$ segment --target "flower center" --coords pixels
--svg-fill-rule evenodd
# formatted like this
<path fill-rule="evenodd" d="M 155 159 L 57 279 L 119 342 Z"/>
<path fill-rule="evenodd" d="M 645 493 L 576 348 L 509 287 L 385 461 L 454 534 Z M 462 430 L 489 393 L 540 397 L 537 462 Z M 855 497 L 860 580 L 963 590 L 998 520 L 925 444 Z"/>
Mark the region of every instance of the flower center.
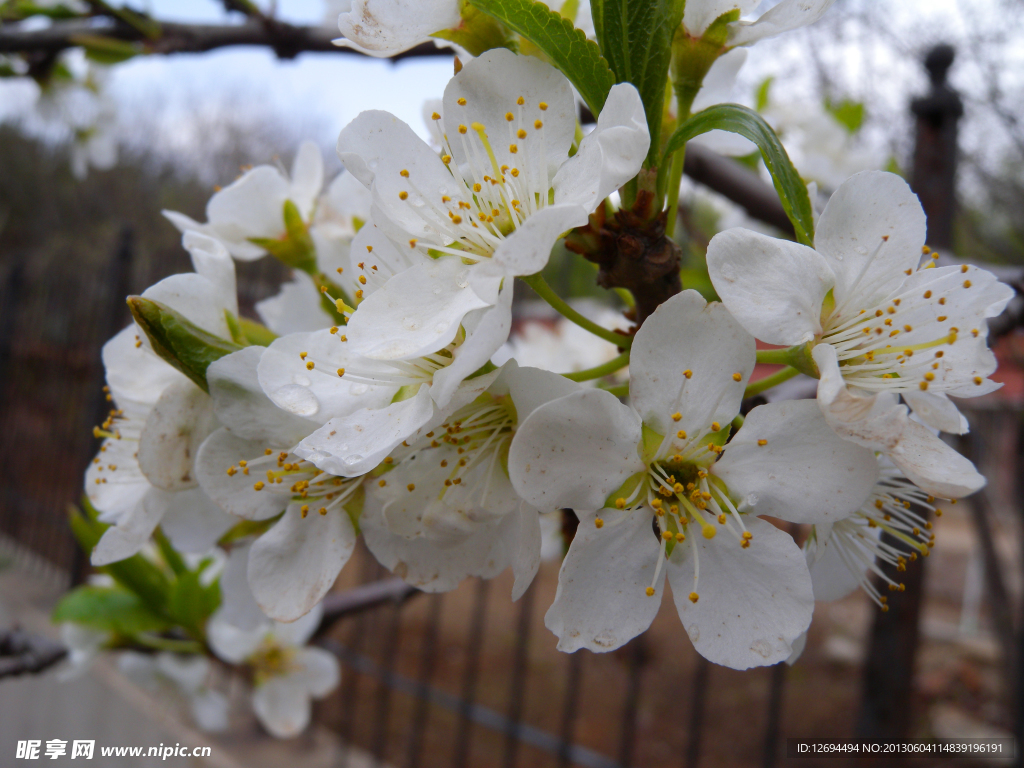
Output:
<path fill-rule="evenodd" d="M 247 660 L 252 667 L 257 685 L 264 683 L 271 678 L 283 675 L 295 669 L 295 649 L 278 644 L 272 637 L 268 636 Z"/>
<path fill-rule="evenodd" d="M 931 523 L 913 509 L 913 505 L 934 512 L 938 518 L 943 511 L 934 505 L 937 500 L 915 486 L 896 469 L 882 469 L 882 477 L 863 506 L 853 515 L 840 521 L 833 526 L 828 543 L 835 547 L 836 553 L 849 570 L 858 577 L 859 584 L 874 602 L 884 611 L 888 610 L 887 597 L 882 594 L 870 577 L 874 572 L 890 591 L 904 591 L 904 585 L 888 576 L 878 563 L 888 563 L 901 573 L 905 571 L 908 563 L 916 561 L 919 555 L 927 558 L 935 542 Z M 872 528 L 887 534 L 903 547 L 881 538 Z M 811 543 L 815 546 L 822 544 L 817 541 L 815 528 Z"/>
<path fill-rule="evenodd" d="M 856 309 L 855 290 L 843 304 L 823 312 L 823 332 L 820 342 L 830 344 L 836 349 L 843 377 L 849 383 L 867 391 L 907 391 L 951 388 L 963 384 L 957 379 L 954 359 L 946 354 L 957 340 L 962 329 L 951 324 L 949 307 L 954 306 L 961 292 L 971 288 L 970 279 L 951 280 L 948 271 L 943 271 L 935 280 L 915 283 L 912 289 L 904 284 L 870 305 Z M 929 258 L 916 272 L 935 268 L 935 261 Z M 857 291 L 861 297 L 870 295 L 873 285 L 866 285 Z M 984 331 L 974 328 L 969 331 L 976 338 Z M 973 375 L 974 384 L 981 385 L 984 378 Z M 884 238 L 875 255 L 883 250 Z M 969 269 L 965 264 L 960 271 L 966 273 Z"/>
<path fill-rule="evenodd" d="M 409 189 L 400 190 L 399 196 L 424 224 L 422 235 L 409 241 L 409 246 L 429 255 L 454 254 L 471 264 L 490 257 L 500 244 L 532 214 L 549 203 L 550 183 L 548 176 L 545 133 L 541 116 L 548 104 L 539 102 L 534 120 L 529 118 L 524 98 L 520 97 L 505 116 L 509 140 L 508 151 L 512 159 L 512 164 L 499 164 L 486 126 L 478 122 L 458 125 L 457 136 L 444 135 L 441 159 L 451 174 L 453 184 L 434 191 L 421 188 L 408 169 L 399 171 Z M 452 141 L 458 142 L 467 162 L 461 167 L 453 159 Z M 434 113 L 433 118 L 441 134 L 440 114 Z M 459 106 L 465 106 L 465 99 L 459 99 Z"/>
<path fill-rule="evenodd" d="M 295 502 L 303 502 L 300 510 L 303 520 L 312 510 L 323 516 L 343 506 L 352 499 L 360 487 L 363 477 L 348 478 L 338 477 L 322 471 L 308 461 L 295 456 L 286 450 L 276 451 L 271 448 L 266 448 L 263 455 L 255 458 L 240 460 L 225 471 L 232 477 L 238 473 L 261 477 L 254 482 L 253 490 L 284 496 Z"/>

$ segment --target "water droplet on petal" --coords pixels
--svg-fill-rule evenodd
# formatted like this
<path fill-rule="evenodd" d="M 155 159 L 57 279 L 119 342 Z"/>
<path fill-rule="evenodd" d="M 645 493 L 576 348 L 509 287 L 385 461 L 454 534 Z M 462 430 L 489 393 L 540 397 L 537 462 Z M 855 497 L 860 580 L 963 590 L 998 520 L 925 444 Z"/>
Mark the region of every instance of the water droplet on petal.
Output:
<path fill-rule="evenodd" d="M 306 386 L 286 385 L 274 392 L 274 401 L 278 406 L 287 411 L 302 416 L 313 416 L 320 410 L 320 404 L 317 398 Z"/>
<path fill-rule="evenodd" d="M 869 252 L 867 248 L 863 246 L 857 246 L 855 249 L 856 253 L 860 255 L 868 255 Z"/>
<path fill-rule="evenodd" d="M 350 393 L 357 396 L 364 394 L 368 391 L 369 387 L 367 384 L 355 384 L 350 387 Z"/>

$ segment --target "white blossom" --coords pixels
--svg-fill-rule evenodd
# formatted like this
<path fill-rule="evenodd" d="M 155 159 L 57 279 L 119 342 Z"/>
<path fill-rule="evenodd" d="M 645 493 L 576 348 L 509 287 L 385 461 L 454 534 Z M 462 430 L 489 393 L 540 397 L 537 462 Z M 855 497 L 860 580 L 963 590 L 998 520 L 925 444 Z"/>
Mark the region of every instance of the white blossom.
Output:
<path fill-rule="evenodd" d="M 886 454 L 912 481 L 931 494 L 946 498 L 974 492 L 985 482 L 969 462 L 950 449 L 921 424 L 909 419 L 907 407 L 896 404 L 901 396 L 928 427 L 961 434 L 968 426 L 947 396 L 976 397 L 1000 387 L 989 379 L 997 364 L 987 345 L 986 319 L 1000 312 L 1014 292 L 989 272 L 967 265 L 936 268 L 933 259 L 924 260 L 925 216 L 917 198 L 899 176 L 876 171 L 857 174 L 844 182 L 831 198 L 818 223 L 814 249 L 737 228 L 715 236 L 708 249 L 708 271 L 719 295 L 744 327 L 766 343 L 786 345 L 808 344 L 819 372 L 818 401 L 827 420 L 840 435 Z"/>
<path fill-rule="evenodd" d="M 796 522 L 821 522 L 844 517 L 861 505 L 878 475 L 872 454 L 834 436 L 812 402 L 789 402 L 762 406 L 749 413 L 742 428 L 726 443 L 754 362 L 754 342 L 719 303 L 708 305 L 695 291 L 685 291 L 663 303 L 638 331 L 631 349 L 630 407 L 600 389 L 577 392 L 539 407 L 520 427 L 509 454 L 509 474 L 519 495 L 541 510 L 571 506 L 582 520 L 562 567 L 557 596 L 545 619 L 563 650 L 612 650 L 646 629 L 657 613 L 666 572 L 680 617 L 697 650 L 711 660 L 737 668 L 774 663 L 789 656 L 792 642 L 809 624 L 813 602 L 807 568 L 792 538 L 754 515 L 766 514 Z"/>

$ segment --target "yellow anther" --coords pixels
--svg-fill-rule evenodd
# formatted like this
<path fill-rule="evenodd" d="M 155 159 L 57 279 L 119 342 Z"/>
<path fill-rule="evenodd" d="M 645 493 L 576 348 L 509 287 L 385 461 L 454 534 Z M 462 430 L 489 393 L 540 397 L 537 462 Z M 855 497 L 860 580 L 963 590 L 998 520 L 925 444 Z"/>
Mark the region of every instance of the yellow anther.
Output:
<path fill-rule="evenodd" d="M 724 513 L 719 515 L 717 519 L 719 524 L 725 524 L 726 520 L 726 516 Z"/>
<path fill-rule="evenodd" d="M 261 481 L 257 481 L 254 485 L 254 490 L 259 491 L 263 489 L 265 484 Z"/>
<path fill-rule="evenodd" d="M 732 379 L 737 382 L 741 381 L 742 379 L 742 374 L 739 372 L 737 372 L 732 374 Z"/>
<path fill-rule="evenodd" d="M 442 154 L 441 159 L 444 164 L 450 164 L 451 160 L 452 160 L 451 156 L 446 154 Z"/>
<path fill-rule="evenodd" d="M 478 183 L 474 183 L 473 188 L 474 192 L 479 192 L 482 190 L 482 186 Z"/>
<path fill-rule="evenodd" d="M 662 538 L 665 542 L 670 541 L 674 538 L 672 533 L 671 532 L 666 530 L 662 532 Z"/>
<path fill-rule="evenodd" d="M 757 445 L 761 447 L 763 447 L 767 445 L 768 441 L 765 439 L 761 439 L 757 440 Z"/>
<path fill-rule="evenodd" d="M 973 380 L 976 385 L 981 385 L 983 382 L 983 378 L 979 376 L 974 376 Z"/>
<path fill-rule="evenodd" d="M 400 200 L 406 200 L 408 197 L 408 192 L 403 190 L 399 192 L 399 196 Z"/>
<path fill-rule="evenodd" d="M 459 124 L 458 128 L 458 132 L 461 134 L 465 135 L 468 131 L 468 130 L 467 126 Z"/>
<path fill-rule="evenodd" d="M 457 100 L 457 104 L 461 106 L 465 106 L 467 100 L 463 97 L 459 97 Z"/>
<path fill-rule="evenodd" d="M 548 105 L 547 103 L 542 101 L 538 105 L 541 110 L 542 111 L 546 111 L 547 107 L 548 109 Z"/>
<path fill-rule="evenodd" d="M 441 116 L 437 112 L 433 112 L 431 118 L 433 120 L 440 120 Z"/>
<path fill-rule="evenodd" d="M 450 217 L 453 223 L 457 225 L 461 223 L 463 219 L 460 215 L 454 214 L 450 216 Z"/>
<path fill-rule="evenodd" d="M 415 484 L 411 483 L 407 485 L 407 490 L 412 493 L 415 489 Z"/>
<path fill-rule="evenodd" d="M 594 523 L 596 528 L 599 529 L 603 527 L 604 523 L 603 519 L 599 517 L 596 517 Z"/>
<path fill-rule="evenodd" d="M 413 238 L 408 241 L 409 243 L 410 248 L 415 248 L 417 243 L 417 239 Z"/>
<path fill-rule="evenodd" d="M 309 370 L 313 370 L 316 364 L 312 361 L 307 361 L 306 364 L 306 369 Z"/>
<path fill-rule="evenodd" d="M 400 176 L 404 177 L 405 178 L 409 178 L 409 171 L 406 169 L 404 169 L 400 171 Z"/>
<path fill-rule="evenodd" d="M 924 378 L 927 381 L 933 381 L 935 377 L 934 373 L 930 372 L 925 373 Z"/>
<path fill-rule="evenodd" d="M 326 507 L 320 507 L 318 511 L 321 516 L 326 516 L 327 512 L 327 511 Z"/>
<path fill-rule="evenodd" d="M 509 152 L 513 154 L 515 154 L 518 152 L 518 148 L 516 144 L 510 144 L 509 147 Z"/>
<path fill-rule="evenodd" d="M 753 535 L 748 531 L 744 531 L 742 535 L 743 539 L 748 541 L 752 539 Z"/>
<path fill-rule="evenodd" d="M 721 426 L 720 426 L 719 422 L 715 421 L 717 422 L 713 422 L 712 421 L 711 428 L 713 432 L 717 432 L 721 430 Z"/>
<path fill-rule="evenodd" d="M 453 482 L 456 486 L 457 485 L 461 484 L 462 480 L 462 478 L 458 477 L 453 480 Z"/>
<path fill-rule="evenodd" d="M 340 368 L 338 369 L 337 370 L 337 375 L 342 378 L 345 374 L 345 368 Z"/>
<path fill-rule="evenodd" d="M 515 178 L 517 178 L 520 174 L 519 169 L 515 168 L 514 167 L 511 171 L 511 175 Z"/>
<path fill-rule="evenodd" d="M 527 132 L 523 129 L 519 129 L 516 134 L 519 139 L 525 139 L 527 136 Z"/>
<path fill-rule="evenodd" d="M 236 468 L 234 466 L 230 466 L 226 472 L 228 476 L 234 476 L 237 472 Z"/>
<path fill-rule="evenodd" d="M 944 316 L 938 316 L 937 319 L 938 322 L 943 322 L 947 320 L 947 316 L 943 315 Z"/>
<path fill-rule="evenodd" d="M 305 360 L 306 356 L 307 358 L 308 352 L 299 352 L 300 359 Z"/>
<path fill-rule="evenodd" d="M 921 381 L 919 384 L 919 388 L 923 391 L 927 390 L 928 388 L 928 383 L 925 381 Z"/>
<path fill-rule="evenodd" d="M 911 332 L 913 329 L 911 325 L 904 325 L 904 331 L 909 332 Z"/>
<path fill-rule="evenodd" d="M 689 599 L 692 603 L 696 604 L 697 603 L 699 599 L 699 595 L 695 592 L 691 592 L 689 595 Z"/>
<path fill-rule="evenodd" d="M 645 591 L 646 595 L 649 597 L 654 596 L 655 592 L 655 591 L 654 587 L 647 587 Z"/>
<path fill-rule="evenodd" d="M 332 335 L 337 333 L 338 331 L 338 327 L 334 326 L 332 326 L 329 330 L 329 331 Z"/>
<path fill-rule="evenodd" d="M 682 543 L 686 538 L 684 533 L 680 532 L 679 532 L 675 534 L 675 539 L 677 543 Z"/>
<path fill-rule="evenodd" d="M 241 460 L 238 462 L 239 466 L 243 468 L 247 467 L 247 463 L 249 463 L 245 460 Z M 270 449 L 265 449 L 265 454 L 269 456 L 272 452 L 272 450 Z"/>
<path fill-rule="evenodd" d="M 626 502 L 625 498 L 619 497 L 621 498 L 617 498 L 615 503 L 617 508 L 621 510 L 625 508 Z"/>
<path fill-rule="evenodd" d="M 683 372 L 683 374 L 686 379 L 690 379 L 693 375 L 692 370 L 688 369 Z"/>
<path fill-rule="evenodd" d="M 686 431 L 684 430 L 679 430 L 677 433 L 677 438 L 682 440 L 686 439 L 687 435 Z"/>
<path fill-rule="evenodd" d="M 359 275 L 358 280 L 359 284 L 365 285 L 367 282 L 365 275 Z"/>

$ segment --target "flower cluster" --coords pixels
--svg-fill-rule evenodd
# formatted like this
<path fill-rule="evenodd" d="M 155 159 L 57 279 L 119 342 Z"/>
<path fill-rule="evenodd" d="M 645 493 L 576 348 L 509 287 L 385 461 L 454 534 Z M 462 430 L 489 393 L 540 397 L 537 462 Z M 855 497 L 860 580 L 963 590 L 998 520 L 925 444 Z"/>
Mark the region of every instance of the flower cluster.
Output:
<path fill-rule="evenodd" d="M 967 429 L 951 397 L 974 397 L 996 389 L 986 325 L 1012 294 L 989 273 L 971 266 L 938 267 L 927 246 L 921 205 L 901 178 L 880 171 L 857 174 L 838 187 L 818 223 L 813 248 L 734 227 L 711 240 L 706 263 L 719 302 L 679 288 L 629 331 L 621 315 L 596 323 L 555 295 L 540 276 L 560 238 L 621 213 L 652 146 L 641 94 L 629 82 L 611 86 L 593 131 L 583 134 L 569 79 L 541 59 L 495 47 L 460 65 L 430 117 L 435 147 L 390 113 L 364 111 L 341 132 L 336 148 L 346 171 L 326 187 L 319 150 L 303 145 L 289 175 L 267 166 L 252 169 L 210 199 L 205 224 L 170 211 L 196 271 L 167 278 L 130 301 L 136 321 L 103 348 L 112 410 L 96 435 L 105 439 L 85 483 L 104 530 L 91 556 L 101 566 L 136 557 L 156 535 L 163 555 L 227 550 L 218 603 L 205 613 L 195 630 L 215 656 L 253 671 L 255 712 L 275 735 L 293 735 L 309 722 L 309 701 L 337 684 L 337 664 L 321 651 L 302 647 L 318 626 L 322 601 L 362 537 L 368 550 L 392 572 L 426 592 L 450 591 L 465 579 L 514 571 L 513 600 L 530 586 L 545 550 L 541 520 L 574 512 L 580 523 L 567 548 L 546 622 L 562 650 L 612 651 L 646 629 L 659 611 L 666 579 L 685 631 L 704 657 L 739 670 L 789 659 L 811 620 L 815 598 L 831 600 L 860 585 L 885 610 L 882 588 L 902 589 L 879 565 L 904 567 L 934 546 L 929 513 L 983 486 L 984 478 L 935 434 Z M 420 41 L 424 29 L 458 23 L 460 3 L 434 3 L 422 18 L 412 19 L 401 4 L 362 1 L 342 15 L 342 27 L 363 47 L 384 52 Z M 816 19 L 830 4 L 784 1 L 751 25 L 736 20 L 742 3 L 688 3 L 682 23 L 692 39 L 723 21 L 722 51 Z M 817 398 L 743 408 L 758 357 L 756 340 L 783 347 L 772 359 L 819 378 Z M 511 340 L 516 277 L 601 343 L 559 347 L 573 336 L 560 327 L 555 342 L 536 329 Z M 262 324 L 239 316 L 233 261 L 269 255 L 295 270 L 277 295 L 256 305 Z M 390 39 L 366 28 L 371 4 L 402 16 Z M 802 551 L 793 536 L 810 525 Z"/>

